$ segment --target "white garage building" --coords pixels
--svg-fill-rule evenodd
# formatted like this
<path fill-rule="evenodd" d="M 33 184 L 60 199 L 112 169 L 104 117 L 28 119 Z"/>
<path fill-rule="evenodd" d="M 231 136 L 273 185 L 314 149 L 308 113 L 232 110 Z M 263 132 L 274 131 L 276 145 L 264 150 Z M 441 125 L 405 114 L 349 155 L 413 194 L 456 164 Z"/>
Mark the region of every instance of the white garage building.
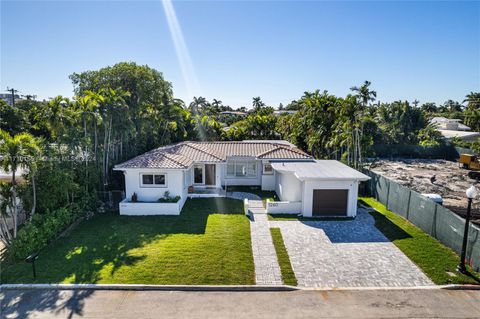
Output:
<path fill-rule="evenodd" d="M 353 217 L 356 215 L 358 191 L 358 186 L 361 181 L 368 181 L 369 177 L 336 160 L 318 160 L 307 162 L 293 162 L 271 163 L 275 172 L 276 188 L 276 192 L 282 202 L 299 203 L 296 205 L 289 205 L 296 207 L 296 212 L 280 209 L 281 204 L 269 203 L 271 213 L 301 213 L 306 217 L 329 216 Z M 276 211 L 274 207 L 279 207 Z"/>

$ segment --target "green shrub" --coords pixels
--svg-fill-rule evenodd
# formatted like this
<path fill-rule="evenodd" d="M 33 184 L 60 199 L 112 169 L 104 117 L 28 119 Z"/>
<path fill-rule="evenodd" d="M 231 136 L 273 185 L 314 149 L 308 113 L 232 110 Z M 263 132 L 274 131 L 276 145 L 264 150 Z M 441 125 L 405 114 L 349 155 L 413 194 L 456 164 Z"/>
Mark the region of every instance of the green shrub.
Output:
<path fill-rule="evenodd" d="M 73 204 L 66 208 L 62 208 L 43 214 L 38 214 L 34 215 L 32 220 L 24 224 L 9 248 L 9 255 L 15 260 L 19 260 L 23 259 L 30 254 L 44 248 L 48 243 L 54 239 L 64 230 L 78 218 L 82 215 L 82 210 L 79 205 Z"/>
<path fill-rule="evenodd" d="M 180 200 L 180 196 L 177 196 L 179 195 L 173 197 L 171 196 L 169 191 L 165 191 L 164 196 L 159 199 L 158 202 L 165 203 L 175 203 L 179 201 Z"/>

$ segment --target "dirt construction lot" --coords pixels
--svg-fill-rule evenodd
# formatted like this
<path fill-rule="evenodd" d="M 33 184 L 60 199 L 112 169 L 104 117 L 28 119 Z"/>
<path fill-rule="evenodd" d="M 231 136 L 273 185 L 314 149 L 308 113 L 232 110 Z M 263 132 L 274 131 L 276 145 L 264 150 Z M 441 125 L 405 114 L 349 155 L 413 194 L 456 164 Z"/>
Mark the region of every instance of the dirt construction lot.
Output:
<path fill-rule="evenodd" d="M 444 206 L 464 217 L 466 213 L 467 201 L 465 193 L 466 189 L 473 184 L 480 188 L 476 180 L 470 179 L 467 175 L 469 171 L 461 168 L 458 163 L 444 160 L 408 159 L 398 159 L 396 160 L 380 160 L 371 164 L 370 169 L 374 172 L 386 177 L 420 193 L 438 194 L 443 197 Z M 474 201 L 472 213 L 472 221 L 480 226 L 480 208 L 478 199 Z M 434 176 L 436 180 L 432 183 L 430 179 Z"/>

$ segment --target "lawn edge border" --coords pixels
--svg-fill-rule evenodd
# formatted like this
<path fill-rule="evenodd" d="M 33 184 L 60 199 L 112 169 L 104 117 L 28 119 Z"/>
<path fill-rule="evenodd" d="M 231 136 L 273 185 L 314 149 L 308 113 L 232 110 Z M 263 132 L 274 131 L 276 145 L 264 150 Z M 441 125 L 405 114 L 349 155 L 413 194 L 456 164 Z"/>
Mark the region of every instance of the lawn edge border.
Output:
<path fill-rule="evenodd" d="M 169 291 L 252 291 L 289 291 L 302 290 L 297 287 L 286 285 L 159 285 L 137 284 L 2 284 L 0 287 L 0 291 L 5 290 L 34 290 L 38 289 L 79 290 L 146 290 Z"/>
<path fill-rule="evenodd" d="M 431 290 L 435 289 L 456 290 L 480 290 L 480 285 L 473 285 L 469 284 L 463 285 L 459 284 L 420 286 L 398 287 L 327 287 L 323 288 L 319 287 L 300 287 L 285 285 L 192 285 L 154 285 L 132 284 L 1 284 L 0 291 L 7 290 L 132 290 L 155 291 L 184 291 L 223 292 L 247 292 L 249 291 L 256 292 L 295 291 L 300 290 L 306 291 L 310 290 L 323 291 L 356 291 L 379 290 Z"/>

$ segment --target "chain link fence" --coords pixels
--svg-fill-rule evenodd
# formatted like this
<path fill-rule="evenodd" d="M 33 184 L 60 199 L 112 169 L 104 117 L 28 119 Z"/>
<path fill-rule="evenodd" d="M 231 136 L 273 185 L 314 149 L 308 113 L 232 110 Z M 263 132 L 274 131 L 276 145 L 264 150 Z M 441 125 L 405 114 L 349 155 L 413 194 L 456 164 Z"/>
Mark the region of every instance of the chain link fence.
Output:
<path fill-rule="evenodd" d="M 372 178 L 366 184 L 365 191 L 367 195 L 373 197 L 384 205 L 391 211 L 403 217 L 459 254 L 461 250 L 465 220 L 448 209 L 438 204 L 416 192 L 397 183 L 373 172 L 366 170 L 365 173 Z M 467 249 L 467 260 L 476 272 L 480 270 L 480 228 L 470 223 L 469 235 Z"/>

